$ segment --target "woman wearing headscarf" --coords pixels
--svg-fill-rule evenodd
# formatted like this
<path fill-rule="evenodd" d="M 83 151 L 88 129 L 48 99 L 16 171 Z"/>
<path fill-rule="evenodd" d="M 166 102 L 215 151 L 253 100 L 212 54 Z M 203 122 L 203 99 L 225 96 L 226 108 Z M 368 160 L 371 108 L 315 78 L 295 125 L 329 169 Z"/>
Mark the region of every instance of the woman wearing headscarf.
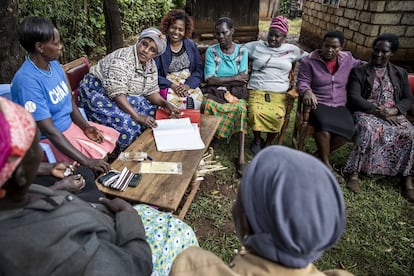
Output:
<path fill-rule="evenodd" d="M 315 129 L 314 135 L 316 143 L 318 149 L 317 154 L 322 161 L 330 168 L 340 182 L 344 181 L 343 177 L 333 168 L 330 162 L 330 153 L 350 141 L 354 133 L 354 124 L 351 113 L 346 107 L 347 99 L 347 93 L 346 86 L 350 72 L 355 67 L 364 63 L 364 62 L 354 58 L 351 52 L 343 50 L 344 40 L 344 36 L 342 32 L 338 31 L 330 31 L 325 34 L 323 40 L 321 49 L 316 50 L 312 52 L 300 62 L 297 80 L 297 88 L 299 93 L 303 98 L 303 104 L 311 107 L 309 120 Z"/>
<path fill-rule="evenodd" d="M 161 31 L 167 35 L 167 42 L 166 51 L 161 55 L 155 58 L 158 70 L 158 80 L 162 96 L 180 109 L 199 109 L 203 99 L 203 94 L 199 87 L 203 79 L 203 65 L 197 45 L 190 39 L 193 29 L 193 20 L 184 10 L 178 9 L 173 9 L 166 14 L 161 20 Z"/>
<path fill-rule="evenodd" d="M 0 253 L 0 259 L 5 260 L 0 267 L 1 275 L 167 275 L 174 259 L 181 251 L 191 245 L 198 245 L 194 233 L 190 227 L 170 214 L 158 211 L 149 206 L 143 205 L 132 206 L 124 200 L 117 198 L 111 200 L 104 198 L 99 199 L 100 203 L 91 204 L 66 191 L 54 190 L 32 183 L 36 176 L 41 157 L 37 128 L 32 116 L 22 107 L 0 96 L 0 247 L 4 249 Z"/>
<path fill-rule="evenodd" d="M 402 175 L 403 179 L 401 184 L 404 194 L 410 202 L 414 202 L 414 187 L 412 181 L 412 177 L 414 173 L 414 128 L 404 115 L 411 107 L 414 101 L 408 81 L 407 71 L 389 62 L 390 58 L 399 49 L 399 38 L 393 34 L 382 34 L 373 41 L 371 63 L 354 69 L 351 73 L 348 83 L 348 106 L 352 110 L 356 126 L 356 136 L 354 146 L 344 168 L 345 173 L 350 175 L 347 185 L 351 190 L 356 192 L 360 191 L 358 173 L 365 173 L 369 175 L 385 175 L 389 176 Z"/>
<path fill-rule="evenodd" d="M 207 85 L 205 89 L 206 96 L 202 105 L 205 114 L 213 115 L 222 118 L 215 135 L 216 138 L 223 139 L 229 139 L 233 134 L 237 133 L 239 137 L 239 145 L 238 158 L 235 159 L 236 170 L 241 176 L 245 166 L 245 155 L 244 151 L 245 137 L 247 130 L 247 102 L 248 94 L 246 85 L 248 80 L 248 53 L 244 46 L 233 42 L 233 35 L 235 30 L 233 27 L 233 21 L 227 17 L 222 17 L 217 20 L 215 24 L 215 36 L 218 43 L 207 48 L 205 55 L 205 61 L 204 74 Z"/>
<path fill-rule="evenodd" d="M 342 235 L 345 227 L 345 207 L 342 191 L 336 179 L 327 167 L 314 157 L 305 153 L 281 146 L 271 146 L 260 151 L 246 168 L 233 209 L 233 219 L 237 235 L 244 246 L 231 262 L 229 268 L 213 254 L 198 248 L 190 248 L 186 250 L 177 257 L 171 271 L 171 276 L 202 275 L 297 275 L 353 275 L 348 272 L 340 270 L 319 271 L 312 263 L 322 256 L 324 252 L 336 244 Z"/>
<path fill-rule="evenodd" d="M 13 101 L 25 107 L 33 116 L 41 132 L 41 142 L 49 144 L 58 162 L 71 162 L 75 161 L 97 171 L 104 172 L 109 171 L 110 165 L 103 159 L 110 153 L 114 151 L 119 134 L 116 130 L 101 125 L 86 121 L 80 113 L 76 105 L 72 99 L 72 95 L 63 70 L 58 60 L 62 52 L 62 47 L 59 32 L 51 22 L 44 18 L 33 16 L 24 19 L 20 25 L 19 32 L 19 42 L 28 53 L 27 59 L 19 69 L 12 80 L 11 91 Z"/>
<path fill-rule="evenodd" d="M 252 70 L 248 84 L 249 94 L 248 105 L 249 127 L 253 130 L 254 138 L 250 150 L 255 155 L 264 147 L 271 145 L 282 127 L 286 113 L 287 97 L 286 93 L 291 87 L 289 75 L 296 61 L 300 60 L 301 54 L 301 50 L 296 46 L 285 42 L 289 30 L 288 21 L 284 16 L 278 16 L 273 18 L 270 24 L 267 39 L 267 41 L 260 40 L 247 43 L 245 46 L 248 51 L 250 60 L 252 60 Z M 267 133 L 266 141 L 262 139 L 261 133 Z"/>
<path fill-rule="evenodd" d="M 79 95 L 80 105 L 84 108 L 87 115 L 91 120 L 113 128 L 120 132 L 119 142 L 121 151 L 126 148 L 148 127 L 156 127 L 155 112 L 158 106 L 163 107 L 173 117 L 179 117 L 179 111 L 175 106 L 169 103 L 159 94 L 158 75 L 154 57 L 161 55 L 166 50 L 166 38 L 157 28 L 148 28 L 142 31 L 136 44 L 131 46 L 116 50 L 99 61 L 97 65 L 91 67 L 89 72 L 79 84 Z"/>

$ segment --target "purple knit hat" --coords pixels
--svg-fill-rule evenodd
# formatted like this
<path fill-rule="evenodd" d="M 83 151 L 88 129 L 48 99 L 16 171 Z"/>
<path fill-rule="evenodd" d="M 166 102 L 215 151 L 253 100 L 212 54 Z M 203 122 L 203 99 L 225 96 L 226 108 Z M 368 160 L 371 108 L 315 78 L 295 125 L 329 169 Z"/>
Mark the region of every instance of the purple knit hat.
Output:
<path fill-rule="evenodd" d="M 288 20 L 284 17 L 282 16 L 277 16 L 273 18 L 270 24 L 269 29 L 271 28 L 275 28 L 279 30 L 283 33 L 287 35 L 289 30 Z"/>

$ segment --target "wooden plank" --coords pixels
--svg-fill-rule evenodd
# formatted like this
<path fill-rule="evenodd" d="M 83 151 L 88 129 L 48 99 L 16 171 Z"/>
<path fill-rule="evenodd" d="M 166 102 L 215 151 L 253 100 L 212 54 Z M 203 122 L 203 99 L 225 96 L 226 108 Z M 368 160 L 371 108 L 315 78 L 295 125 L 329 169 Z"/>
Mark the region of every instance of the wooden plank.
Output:
<path fill-rule="evenodd" d="M 178 218 L 181 218 L 179 219 L 183 220 L 185 216 L 188 211 L 191 204 L 200 186 L 201 182 L 200 180 L 196 180 L 196 179 L 191 182 L 191 189 L 182 208 L 179 213 Z"/>
<path fill-rule="evenodd" d="M 126 151 L 143 151 L 148 153 L 152 157 L 154 161 L 159 161 L 182 162 L 183 175 L 157 174 L 143 174 L 140 183 L 136 188 L 128 187 L 126 191 L 122 192 L 111 189 L 98 184 L 98 188 L 105 193 L 113 196 L 117 196 L 135 202 L 139 202 L 157 206 L 164 210 L 169 210 L 176 211 L 184 195 L 190 184 L 194 174 L 203 155 L 211 141 L 220 122 L 220 118 L 214 116 L 201 114 L 201 127 L 200 131 L 201 137 L 206 146 L 205 149 L 189 151 L 163 152 L 157 152 L 152 130 L 148 129 L 131 144 Z M 135 173 L 140 171 L 141 162 L 115 160 L 111 166 L 115 169 L 120 170 L 125 166 L 130 170 Z"/>

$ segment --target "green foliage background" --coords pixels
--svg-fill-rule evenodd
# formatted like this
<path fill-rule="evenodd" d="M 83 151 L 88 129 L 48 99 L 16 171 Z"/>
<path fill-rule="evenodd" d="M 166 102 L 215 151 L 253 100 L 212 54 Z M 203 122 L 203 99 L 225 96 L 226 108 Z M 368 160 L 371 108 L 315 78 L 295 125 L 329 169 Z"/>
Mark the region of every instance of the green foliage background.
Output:
<path fill-rule="evenodd" d="M 77 58 L 82 55 L 99 55 L 105 53 L 105 24 L 103 10 L 103 1 L 99 0 L 56 0 L 52 2 L 49 0 L 19 0 L 19 16 L 20 20 L 30 15 L 35 15 L 47 18 L 53 22 L 60 32 L 62 42 L 65 48 L 61 61 L 66 62 Z M 149 26 L 158 26 L 162 16 L 172 8 L 177 7 L 184 8 L 186 0 L 118 0 L 121 13 L 121 18 L 124 37 L 126 41 L 132 38 L 136 38 L 140 31 Z"/>

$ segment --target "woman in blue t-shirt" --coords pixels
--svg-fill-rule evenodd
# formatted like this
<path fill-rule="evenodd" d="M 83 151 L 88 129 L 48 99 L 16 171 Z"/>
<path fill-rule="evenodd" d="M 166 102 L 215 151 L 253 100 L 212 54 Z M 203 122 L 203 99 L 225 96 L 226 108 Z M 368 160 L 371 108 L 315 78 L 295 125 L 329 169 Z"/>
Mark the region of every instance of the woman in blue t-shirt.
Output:
<path fill-rule="evenodd" d="M 58 61 L 63 47 L 60 40 L 59 32 L 49 20 L 39 17 L 33 16 L 25 18 L 20 26 L 19 35 L 20 43 L 28 53 L 27 58 L 15 75 L 12 81 L 11 91 L 13 101 L 25 107 L 33 116 L 42 134 L 41 141 L 50 144 L 57 161 L 70 161 L 75 160 L 81 164 L 101 172 L 109 171 L 110 165 L 103 159 L 114 150 L 119 134 L 116 130 L 86 121 L 82 116 L 72 100 L 71 91 L 67 83 L 64 71 Z"/>

